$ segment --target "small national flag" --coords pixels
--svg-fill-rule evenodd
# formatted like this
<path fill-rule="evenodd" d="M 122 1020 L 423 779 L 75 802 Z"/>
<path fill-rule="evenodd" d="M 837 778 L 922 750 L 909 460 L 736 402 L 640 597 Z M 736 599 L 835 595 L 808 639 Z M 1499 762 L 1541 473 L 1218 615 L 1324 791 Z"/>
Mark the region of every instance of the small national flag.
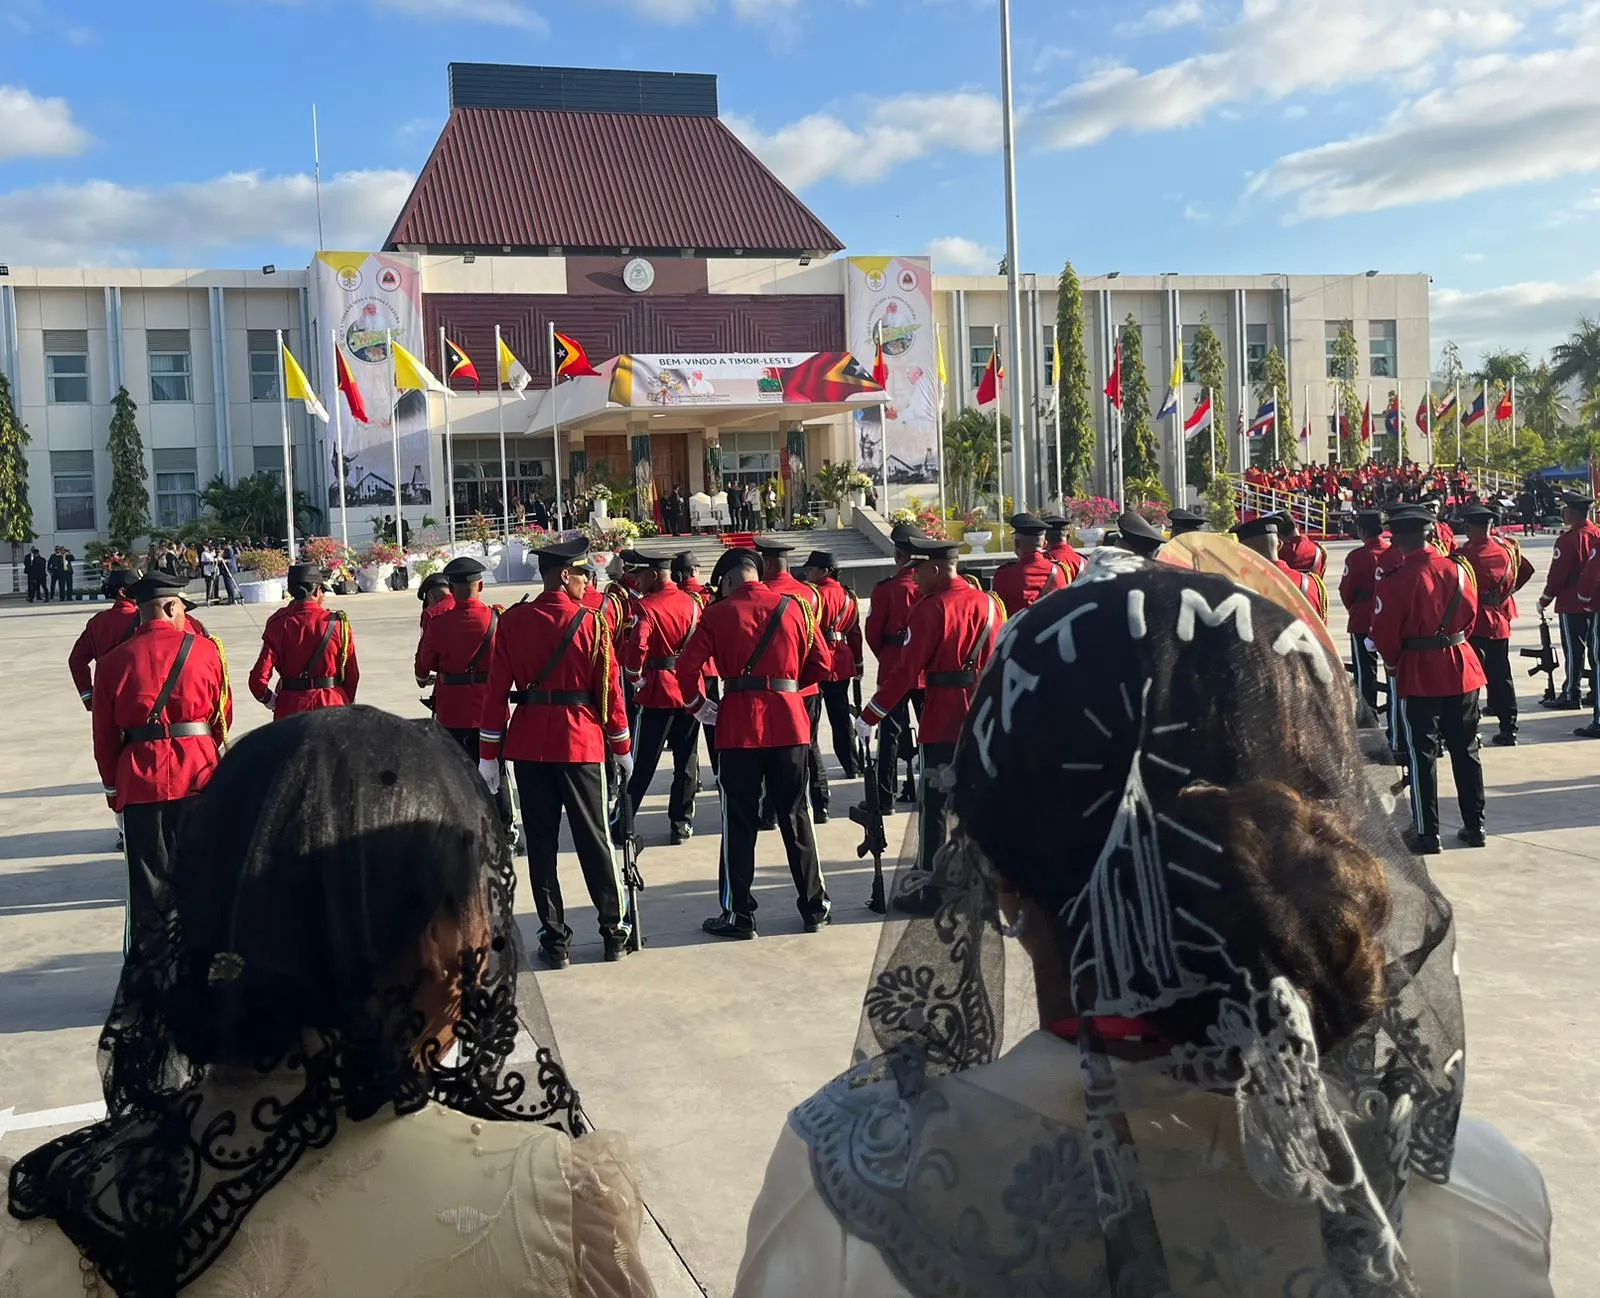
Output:
<path fill-rule="evenodd" d="M 336 347 L 337 387 L 344 395 L 352 417 L 359 423 L 370 423 L 361 391 L 355 380 L 346 360 L 342 349 Z"/>
<path fill-rule="evenodd" d="M 1196 432 L 1211 425 L 1213 412 L 1210 395 L 1202 394 L 1197 403 L 1196 407 L 1184 423 L 1184 432 L 1186 439 Z"/>
<path fill-rule="evenodd" d="M 1456 394 L 1452 391 L 1445 395 L 1433 415 L 1431 426 L 1436 427 L 1456 412 L 1457 408 Z"/>
<path fill-rule="evenodd" d="M 531 380 L 530 374 L 512 352 L 502 337 L 498 346 L 498 365 L 500 386 L 510 388 L 520 397 L 524 399 L 523 395 Z"/>
<path fill-rule="evenodd" d="M 882 324 L 880 320 L 874 331 L 874 341 L 875 351 L 872 375 L 874 380 L 880 387 L 887 388 L 889 373 L 885 357 L 882 332 Z"/>
<path fill-rule="evenodd" d="M 1431 396 L 1425 395 L 1418 407 L 1415 418 L 1417 429 L 1423 437 L 1431 437 L 1434 416 L 1431 407 Z"/>
<path fill-rule="evenodd" d="M 1486 403 L 1485 396 L 1481 391 L 1466 412 L 1461 421 L 1463 427 L 1470 427 L 1484 419 L 1486 411 Z"/>
<path fill-rule="evenodd" d="M 1360 433 L 1362 442 L 1370 442 L 1372 438 L 1373 426 L 1370 402 L 1370 397 L 1364 405 Z"/>
<path fill-rule="evenodd" d="M 1180 396 L 1183 379 L 1181 359 L 1175 359 L 1170 379 L 1168 392 L 1157 415 L 1158 420 L 1176 415 L 1180 402 Z"/>
<path fill-rule="evenodd" d="M 599 373 L 592 365 L 584 348 L 574 339 L 559 332 L 554 332 L 555 378 L 599 377 Z"/>
<path fill-rule="evenodd" d="M 1512 419 L 1514 412 L 1511 390 L 1508 386 L 1502 393 L 1499 403 L 1496 409 L 1495 416 L 1496 421 L 1503 423 Z"/>
<path fill-rule="evenodd" d="M 1311 438 L 1311 428 L 1310 421 L 1308 416 L 1299 433 L 1299 441 L 1309 446 Z"/>
<path fill-rule="evenodd" d="M 281 348 L 285 375 L 285 391 L 288 399 L 302 401 L 308 413 L 327 423 L 331 417 L 312 389 L 302 369 L 285 345 Z"/>
<path fill-rule="evenodd" d="M 396 387 L 401 390 L 410 390 L 448 392 L 447 388 L 423 363 L 420 359 L 398 344 L 391 342 Z"/>
<path fill-rule="evenodd" d="M 998 400 L 1000 379 L 1003 378 L 1003 370 L 999 365 L 999 355 L 997 350 L 991 354 L 976 391 L 976 403 L 980 406 L 992 404 Z"/>
<path fill-rule="evenodd" d="M 937 376 L 941 391 L 948 386 L 948 375 L 942 338 L 936 341 L 937 363 Z"/>
<path fill-rule="evenodd" d="M 481 391 L 481 381 L 474 365 L 461 348 L 446 338 L 444 342 L 443 365 L 447 380 L 470 379 L 474 382 L 475 388 Z"/>
<path fill-rule="evenodd" d="M 1249 425 L 1248 434 L 1251 438 L 1261 438 L 1275 425 L 1277 417 L 1277 408 L 1275 400 L 1270 399 L 1262 404 L 1253 422 Z"/>
<path fill-rule="evenodd" d="M 1391 399 L 1391 404 L 1385 415 L 1385 427 L 1387 435 L 1398 438 L 1400 431 L 1401 418 L 1399 409 L 1398 396 Z"/>
<path fill-rule="evenodd" d="M 1115 350 L 1113 365 L 1103 394 L 1110 400 L 1114 408 L 1120 411 L 1123 405 L 1123 400 L 1121 370 L 1121 351 L 1119 342 Z"/>

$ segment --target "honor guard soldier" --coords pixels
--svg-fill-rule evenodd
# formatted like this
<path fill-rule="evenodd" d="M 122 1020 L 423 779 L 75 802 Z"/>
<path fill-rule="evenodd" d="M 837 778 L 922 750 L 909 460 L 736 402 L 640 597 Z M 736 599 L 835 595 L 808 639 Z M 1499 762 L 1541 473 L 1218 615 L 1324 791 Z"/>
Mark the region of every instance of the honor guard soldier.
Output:
<path fill-rule="evenodd" d="M 696 598 L 703 608 L 709 601 L 709 592 L 699 578 L 699 566 L 693 551 L 683 550 L 674 555 L 670 572 L 671 579 L 679 588 Z"/>
<path fill-rule="evenodd" d="M 447 595 L 432 607 L 439 611 L 425 618 L 415 657 L 414 674 L 419 687 L 433 686 L 432 709 L 435 720 L 476 763 L 480 748 L 480 723 L 486 701 L 490 667 L 501 611 L 482 603 L 484 563 L 465 555 L 454 559 L 441 572 Z M 516 832 L 510 786 L 503 773 L 495 798 L 508 839 L 515 846 Z"/>
<path fill-rule="evenodd" d="M 553 970 L 569 966 L 572 931 L 567 924 L 556 865 L 562 810 L 567 814 L 575 848 L 597 916 L 607 962 L 623 958 L 631 928 L 622 876 L 607 830 L 606 756 L 609 749 L 625 779 L 633 770 L 618 664 L 601 614 L 584 600 L 589 571 L 581 562 L 588 543 L 580 537 L 536 552 L 544 589 L 534 600 L 513 606 L 502 616 L 496 633 L 480 731 L 480 772 L 491 791 L 499 791 L 502 758 L 512 767 L 521 804 L 534 901 L 541 924 L 538 957 Z"/>
<path fill-rule="evenodd" d="M 448 609 L 450 605 L 450 584 L 443 572 L 435 572 L 422 579 L 417 591 L 417 596 L 422 605 L 422 609 L 419 620 L 419 625 L 425 628 L 429 620 Z"/>
<path fill-rule="evenodd" d="M 1370 633 L 1380 558 L 1390 547 L 1380 511 L 1367 510 L 1356 513 L 1356 522 L 1362 545 L 1347 556 L 1339 588 L 1339 596 L 1347 614 L 1356 689 L 1375 715 L 1378 709 L 1379 684 L 1377 655 L 1367 644 Z"/>
<path fill-rule="evenodd" d="M 1279 530 L 1282 525 L 1283 515 L 1270 514 L 1260 516 L 1235 526 L 1232 532 L 1242 544 L 1264 557 L 1289 579 L 1311 605 L 1321 620 L 1326 624 L 1328 612 L 1328 598 L 1326 588 L 1321 577 L 1314 573 L 1295 569 L 1279 557 Z"/>
<path fill-rule="evenodd" d="M 638 705 L 633 746 L 635 764 L 628 790 L 636 813 L 653 779 L 664 746 L 672 752 L 673 776 L 668 802 L 670 844 L 677 845 L 692 838 L 699 773 L 699 724 L 686 712 L 676 676 L 678 659 L 701 618 L 701 603 L 671 580 L 670 571 L 675 561 L 669 556 L 652 557 L 639 580 L 635 619 L 622 650 L 622 664 Z"/>
<path fill-rule="evenodd" d="M 1154 558 L 1165 540 L 1164 534 L 1141 515 L 1134 511 L 1125 511 L 1117 520 L 1118 533 L 1116 545 L 1147 559 Z"/>
<path fill-rule="evenodd" d="M 107 802 L 123 819 L 128 869 L 128 893 L 125 950 L 145 943 L 163 930 L 173 908 L 170 893 L 171 855 L 186 802 L 205 787 L 217 765 L 232 717 L 225 666 L 215 643 L 203 635 L 186 633 L 181 580 L 152 572 L 127 589 L 141 622 L 129 639 L 100 658 L 92 702 L 94 753 Z"/>
<path fill-rule="evenodd" d="M 677 663 L 678 685 L 690 714 L 715 729 L 723 820 L 719 914 L 705 921 L 704 932 L 722 938 L 745 939 L 756 937 L 753 886 L 762 789 L 773 807 L 797 893 L 797 904 L 806 932 L 817 932 L 829 922 L 830 904 L 820 866 L 812 821 L 806 807 L 811 722 L 801 698 L 805 687 L 825 679 L 831 662 L 827 643 L 818 637 L 802 596 L 760 582 L 760 560 L 749 551 L 733 550 L 724 555 L 718 599 L 707 608 Z M 719 705 L 700 695 L 701 667 L 713 657 L 720 666 L 724 691 Z"/>
<path fill-rule="evenodd" d="M 1589 616 L 1590 705 L 1593 709 L 1593 716 L 1590 723 L 1573 731 L 1577 737 L 1600 739 L 1600 545 L 1597 545 L 1581 572 L 1577 591 L 1580 604 Z"/>
<path fill-rule="evenodd" d="M 762 561 L 762 584 L 781 595 L 791 595 L 807 621 L 811 635 L 816 638 L 822 599 L 816 588 L 796 578 L 786 566 L 794 545 L 777 537 L 756 537 L 755 547 Z M 820 729 L 822 706 L 819 683 L 809 682 L 800 690 L 800 698 L 811 727 L 807 773 L 811 810 L 815 823 L 824 825 L 828 821 L 830 793 L 827 773 L 822 761 L 820 742 Z M 763 828 L 770 828 L 770 816 L 762 816 Z"/>
<path fill-rule="evenodd" d="M 1477 654 L 1486 677 L 1487 711 L 1498 720 L 1498 730 L 1490 742 L 1505 747 L 1517 745 L 1518 705 L 1509 650 L 1512 623 L 1518 615 L 1514 596 L 1533 576 L 1534 570 L 1515 540 L 1494 530 L 1496 512 L 1481 504 L 1464 505 L 1458 514 L 1468 538 L 1458 552 L 1473 568 L 1478 596 L 1478 616 L 1470 635 L 1470 644 Z"/>
<path fill-rule="evenodd" d="M 847 779 L 857 775 L 850 697 L 851 684 L 863 674 L 863 646 L 859 605 L 854 595 L 839 582 L 837 564 L 832 552 L 816 549 L 809 555 L 802 569 L 803 580 L 816 589 L 820 598 L 818 634 L 827 643 L 831 656 L 830 672 L 819 686 L 822 708 L 827 714 L 835 754 Z"/>
<path fill-rule="evenodd" d="M 909 630 L 911 611 L 920 594 L 914 571 L 921 558 L 910 549 L 910 540 L 921 535 L 919 530 L 900 523 L 891 531 L 896 569 L 892 575 L 873 586 L 864 636 L 878 663 L 877 676 L 879 682 L 886 680 L 901 656 Z M 893 814 L 895 807 L 896 766 L 904 747 L 907 760 L 915 756 L 910 744 L 910 710 L 915 709 L 920 725 L 924 692 L 921 680 L 914 682 L 903 700 L 880 721 L 877 762 L 881 815 Z M 915 788 L 909 777 L 901 801 L 915 801 Z"/>
<path fill-rule="evenodd" d="M 128 590 L 136 579 L 135 573 L 126 569 L 114 569 L 105 576 L 102 593 L 112 601 L 109 607 L 96 613 L 88 620 L 69 654 L 67 665 L 85 711 L 92 711 L 92 686 L 91 667 L 113 649 L 129 639 L 139 624 L 139 611 Z"/>
<path fill-rule="evenodd" d="M 1017 617 L 1045 595 L 1067 587 L 1073 576 L 1066 567 L 1049 559 L 1043 552 L 1043 540 L 1047 527 L 1044 521 L 1029 513 L 1018 513 L 1009 520 L 1013 533 L 1013 547 L 1017 558 L 999 566 L 993 574 L 992 590 L 1000 599 L 1009 618 Z"/>
<path fill-rule="evenodd" d="M 1471 564 L 1439 554 L 1427 537 L 1432 513 L 1420 507 L 1401 507 L 1389 512 L 1389 529 L 1402 561 L 1379 581 L 1370 639 L 1388 667 L 1392 706 L 1400 711 L 1399 729 L 1409 757 L 1413 825 L 1407 844 L 1420 855 L 1441 852 L 1438 812 L 1437 763 L 1442 749 L 1449 752 L 1463 823 L 1457 838 L 1468 846 L 1485 847 L 1485 795 L 1478 734 L 1480 690 L 1486 682 L 1483 667 L 1466 641 L 1478 618 L 1478 599 Z"/>
<path fill-rule="evenodd" d="M 974 588 L 957 574 L 957 542 L 915 537 L 907 545 L 924 560 L 915 569 L 920 598 L 911 612 L 908 642 L 855 723 L 864 739 L 870 740 L 872 729 L 894 712 L 918 681 L 925 681 L 926 696 L 919 734 L 920 778 L 919 782 L 920 832 L 917 861 L 921 870 L 930 870 L 936 853 L 948 838 L 947 796 L 940 776 L 951 760 L 980 675 L 993 653 L 1006 612 L 997 596 Z M 896 907 L 914 912 L 924 910 L 938 899 L 925 890 L 895 899 Z"/>
<path fill-rule="evenodd" d="M 1209 525 L 1209 521 L 1205 516 L 1182 507 L 1171 509 L 1169 516 L 1170 535 L 1174 538 L 1184 534 L 1205 530 Z"/>
<path fill-rule="evenodd" d="M 1320 579 L 1325 580 L 1328 556 L 1325 547 L 1305 536 L 1300 530 L 1298 522 L 1290 511 L 1284 510 L 1275 515 L 1279 521 L 1279 548 L 1278 559 L 1290 569 L 1296 572 L 1313 574 Z M 1326 622 L 1326 604 L 1324 596 L 1323 618 Z"/>
<path fill-rule="evenodd" d="M 1442 519 L 1442 496 L 1436 492 L 1430 492 L 1421 498 L 1420 505 L 1426 511 L 1433 526 L 1433 532 L 1429 542 L 1440 554 L 1449 557 L 1456 549 L 1458 542 L 1452 526 Z"/>
<path fill-rule="evenodd" d="M 1544 591 L 1538 603 L 1541 613 L 1553 604 L 1558 617 L 1566 677 L 1563 688 L 1555 700 L 1542 704 L 1557 709 L 1578 710 L 1583 706 L 1582 691 L 1585 675 L 1585 657 L 1588 652 L 1594 614 L 1592 605 L 1584 605 L 1579 593 L 1579 582 L 1589 560 L 1600 547 L 1600 529 L 1589 519 L 1594 499 L 1579 492 L 1563 492 L 1562 497 L 1565 528 L 1556 541 Z"/>
<path fill-rule="evenodd" d="M 287 582 L 290 602 L 270 616 L 262 632 L 262 648 L 249 676 L 249 688 L 256 699 L 273 712 L 274 721 L 303 712 L 354 704 L 359 680 L 359 669 L 350 625 L 344 611 L 329 611 L 323 604 L 326 573 L 317 565 L 297 564 L 290 567 Z M 268 685 L 275 669 L 280 682 L 276 691 Z"/>
<path fill-rule="evenodd" d="M 1085 559 L 1072 545 L 1068 539 L 1068 534 L 1071 529 L 1070 519 L 1058 514 L 1050 514 L 1043 517 L 1046 528 L 1044 554 L 1052 561 L 1060 564 L 1066 569 L 1069 582 L 1076 579 L 1083 567 Z"/>

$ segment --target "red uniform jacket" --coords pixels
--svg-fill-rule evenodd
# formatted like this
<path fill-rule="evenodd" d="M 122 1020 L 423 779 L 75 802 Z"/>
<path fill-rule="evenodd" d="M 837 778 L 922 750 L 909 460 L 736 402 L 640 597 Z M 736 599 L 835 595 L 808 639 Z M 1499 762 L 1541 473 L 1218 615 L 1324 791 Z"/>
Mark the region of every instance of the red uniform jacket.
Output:
<path fill-rule="evenodd" d="M 90 666 L 130 638 L 138 624 L 138 606 L 130 600 L 118 597 L 110 607 L 94 614 L 88 621 L 69 654 L 68 663 L 70 673 L 81 698 L 86 702 L 91 698 L 92 684 Z"/>
<path fill-rule="evenodd" d="M 914 575 L 917 564 L 909 563 L 874 586 L 865 628 L 866 643 L 878 661 L 879 680 L 885 679 L 902 654 L 913 607 L 920 597 Z M 912 688 L 922 688 L 920 680 L 913 684 Z"/>
<path fill-rule="evenodd" d="M 174 801 L 199 792 L 211 778 L 232 717 L 225 670 L 218 648 L 206 635 L 188 635 L 163 621 L 142 625 L 130 639 L 101 657 L 93 699 L 93 748 L 104 791 L 118 812 L 128 805 Z M 181 644 L 189 641 L 190 655 L 159 719 L 167 724 L 204 723 L 210 728 L 207 734 L 156 739 L 126 739 L 124 733 L 148 725 L 151 708 L 167 679 Z"/>
<path fill-rule="evenodd" d="M 1364 540 L 1362 546 L 1348 555 L 1339 588 L 1340 599 L 1348 614 L 1348 628 L 1351 635 L 1358 637 L 1368 636 L 1371 626 L 1373 602 L 1378 577 L 1377 570 L 1380 557 L 1391 548 L 1389 540 L 1383 536 Z"/>
<path fill-rule="evenodd" d="M 435 677 L 435 720 L 447 729 L 478 729 L 484 707 L 493 649 L 492 610 L 479 599 L 471 598 L 464 602 L 443 601 L 437 607 L 445 611 L 426 619 L 416 653 L 414 671 L 419 685 L 427 685 L 427 677 Z"/>
<path fill-rule="evenodd" d="M 1592 612 L 1600 608 L 1600 547 L 1597 547 L 1581 573 L 1578 588 L 1579 600 L 1585 612 Z"/>
<path fill-rule="evenodd" d="M 676 678 L 678 659 L 699 621 L 702 609 L 698 600 L 668 580 L 657 590 L 640 598 L 636 605 L 637 615 L 623 648 L 623 666 L 634 689 L 634 700 L 638 706 L 659 709 L 681 709 L 685 703 Z"/>
<path fill-rule="evenodd" d="M 709 591 L 697 577 L 690 576 L 682 584 L 681 588 L 698 599 L 703 606 L 709 597 Z"/>
<path fill-rule="evenodd" d="M 810 725 L 800 693 L 761 689 L 741 690 L 732 687 L 741 677 L 796 681 L 804 688 L 827 678 L 832 662 L 827 643 L 815 634 L 815 624 L 798 596 L 785 605 L 782 624 L 756 661 L 751 659 L 784 596 L 770 585 L 748 582 L 709 605 L 678 661 L 678 685 L 687 706 L 695 710 L 701 703 L 699 684 L 702 665 L 713 656 L 720 665 L 724 685 L 715 726 L 716 749 L 791 747 L 810 743 Z"/>
<path fill-rule="evenodd" d="M 1405 641 L 1469 632 L 1478 620 L 1478 599 L 1470 565 L 1446 558 L 1429 546 L 1404 555 L 1400 565 L 1380 578 L 1370 636 L 1388 668 L 1391 685 L 1398 697 L 1450 697 L 1476 692 L 1487 680 L 1477 655 L 1465 642 L 1444 648 L 1405 648 Z M 1461 597 L 1449 612 L 1457 591 Z"/>
<path fill-rule="evenodd" d="M 1297 572 L 1313 573 L 1320 577 L 1325 575 L 1327 563 L 1327 551 L 1323 546 L 1303 535 L 1298 534 L 1292 539 L 1281 542 L 1278 559 Z"/>
<path fill-rule="evenodd" d="M 1044 595 L 1065 588 L 1073 578 L 1064 566 L 1037 552 L 1024 558 L 1020 557 L 998 567 L 994 573 L 992 589 L 1002 602 L 1009 617 L 1018 616 Z"/>
<path fill-rule="evenodd" d="M 602 590 L 591 582 L 584 591 L 583 605 L 600 612 L 604 623 L 614 645 L 619 643 L 631 616 L 628 589 L 614 582 Z"/>
<path fill-rule="evenodd" d="M 1492 533 L 1482 544 L 1469 540 L 1461 546 L 1461 554 L 1471 565 L 1475 574 L 1479 604 L 1477 620 L 1471 632 L 1472 636 L 1493 640 L 1509 640 L 1512 624 L 1518 613 L 1514 595 L 1533 575 L 1533 566 L 1522 554 L 1514 541 Z"/>
<path fill-rule="evenodd" d="M 859 605 L 853 594 L 833 577 L 825 577 L 816 587 L 821 607 L 818 630 L 830 649 L 832 661 L 827 680 L 831 682 L 849 681 L 862 674 L 864 663 Z"/>
<path fill-rule="evenodd" d="M 360 673 L 348 619 L 310 600 L 294 600 L 270 616 L 262 633 L 262 648 L 249 676 L 249 688 L 258 701 L 267 702 L 270 678 L 276 668 L 280 681 L 273 709 L 275 719 L 329 707 L 346 706 L 355 702 Z M 300 689 L 290 687 L 289 682 L 313 682 L 314 688 Z M 322 642 L 331 618 L 338 619 L 331 636 Z"/>
<path fill-rule="evenodd" d="M 1554 600 L 1555 611 L 1560 614 L 1589 612 L 1591 606 L 1583 604 L 1578 589 L 1580 578 L 1590 558 L 1600 547 L 1600 527 L 1587 521 L 1579 527 L 1566 530 L 1557 539 L 1548 573 L 1544 595 Z"/>
<path fill-rule="evenodd" d="M 1458 540 L 1450 525 L 1441 520 L 1435 524 L 1437 537 L 1436 546 L 1441 554 L 1447 556 L 1457 548 Z"/>
<path fill-rule="evenodd" d="M 1081 572 L 1085 562 L 1084 557 L 1069 542 L 1063 541 L 1046 547 L 1045 556 L 1054 562 L 1064 565 L 1067 570 L 1069 582 L 1076 579 Z"/>
<path fill-rule="evenodd" d="M 786 570 L 769 580 L 763 579 L 763 585 L 780 595 L 791 594 L 802 607 L 810 622 L 811 633 L 815 639 L 821 611 L 821 597 L 817 588 L 796 578 Z M 803 699 L 818 694 L 817 683 L 804 683 L 800 693 Z M 732 663 L 723 665 L 730 670 L 736 669 Z M 816 680 L 829 679 L 825 673 Z M 831 668 L 831 645 L 829 663 Z"/>
<path fill-rule="evenodd" d="M 1320 576 L 1314 572 L 1297 570 L 1280 558 L 1275 562 L 1280 571 L 1284 573 L 1314 608 L 1319 618 L 1326 624 L 1328 614 L 1328 596 L 1325 584 Z"/>
<path fill-rule="evenodd" d="M 424 607 L 421 611 L 419 618 L 419 626 L 425 629 L 430 621 L 448 611 L 455 606 L 454 596 L 447 594 L 445 598 Z"/>
<path fill-rule="evenodd" d="M 508 761 L 596 765 L 604 760 L 606 747 L 619 754 L 629 752 L 630 739 L 619 669 L 610 638 L 597 611 L 575 602 L 563 591 L 545 592 L 506 611 L 496 636 L 480 729 L 480 758 L 491 761 L 503 755 Z M 512 692 L 527 690 L 538 679 L 540 692 L 588 696 L 587 700 L 557 698 L 517 703 L 507 728 Z M 588 611 L 559 662 L 549 668 L 563 637 L 581 608 Z"/>
<path fill-rule="evenodd" d="M 959 579 L 919 601 L 912 612 L 909 640 L 903 653 L 880 682 L 875 696 L 863 711 L 863 717 L 874 725 L 895 709 L 921 678 L 926 680 L 926 695 L 918 738 L 921 745 L 955 743 L 976 690 L 976 680 L 991 656 L 1006 615 L 997 599 Z M 939 677 L 947 672 L 955 677 L 950 684 L 939 684 Z"/>

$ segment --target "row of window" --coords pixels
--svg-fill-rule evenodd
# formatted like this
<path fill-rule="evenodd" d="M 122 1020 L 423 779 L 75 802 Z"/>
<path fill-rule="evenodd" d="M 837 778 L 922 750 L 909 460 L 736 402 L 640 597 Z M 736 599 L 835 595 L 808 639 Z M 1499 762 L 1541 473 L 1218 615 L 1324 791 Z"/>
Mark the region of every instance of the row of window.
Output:
<path fill-rule="evenodd" d="M 47 330 L 44 338 L 47 399 L 51 405 L 90 404 L 91 398 L 89 379 L 87 331 Z M 155 403 L 187 403 L 193 400 L 193 359 L 187 331 L 147 331 L 150 400 Z M 279 400 L 277 343 L 274 331 L 250 330 L 248 334 L 251 402 L 275 402 Z"/>
<path fill-rule="evenodd" d="M 50 455 L 56 532 L 92 532 L 98 529 L 93 451 L 51 451 Z M 155 523 L 164 528 L 176 528 L 200 516 L 200 503 L 196 454 L 192 449 L 157 448 L 153 451 L 155 490 Z M 282 456 L 280 447 L 257 447 L 255 469 L 282 479 Z"/>

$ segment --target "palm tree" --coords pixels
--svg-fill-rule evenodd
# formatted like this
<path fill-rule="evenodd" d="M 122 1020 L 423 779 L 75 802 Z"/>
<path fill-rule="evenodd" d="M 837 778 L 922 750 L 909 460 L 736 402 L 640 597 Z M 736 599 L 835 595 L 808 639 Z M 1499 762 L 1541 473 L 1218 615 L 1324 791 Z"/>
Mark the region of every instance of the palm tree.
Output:
<path fill-rule="evenodd" d="M 984 496 L 994 492 L 996 485 L 996 416 L 968 407 L 947 421 L 944 427 L 944 466 L 949 486 L 949 501 L 959 510 L 968 510 L 981 503 Z M 1000 438 L 1008 449 L 1011 439 L 1010 420 L 1000 416 Z"/>
<path fill-rule="evenodd" d="M 1473 384 L 1488 383 L 1492 390 L 1505 390 L 1514 379 L 1519 385 L 1526 383 L 1533 371 L 1527 353 L 1504 350 L 1484 354 L 1478 368 L 1471 376 Z"/>
<path fill-rule="evenodd" d="M 1547 444 L 1553 444 L 1559 430 L 1569 417 L 1570 407 L 1565 400 L 1563 386 L 1556 381 L 1548 363 L 1541 362 L 1518 387 L 1518 415 L 1523 424 L 1539 434 Z"/>
<path fill-rule="evenodd" d="M 1577 379 L 1585 396 L 1592 397 L 1600 392 L 1600 318 L 1581 315 L 1575 330 L 1566 341 L 1556 345 L 1552 352 L 1552 375 L 1558 384 L 1564 386 Z"/>

